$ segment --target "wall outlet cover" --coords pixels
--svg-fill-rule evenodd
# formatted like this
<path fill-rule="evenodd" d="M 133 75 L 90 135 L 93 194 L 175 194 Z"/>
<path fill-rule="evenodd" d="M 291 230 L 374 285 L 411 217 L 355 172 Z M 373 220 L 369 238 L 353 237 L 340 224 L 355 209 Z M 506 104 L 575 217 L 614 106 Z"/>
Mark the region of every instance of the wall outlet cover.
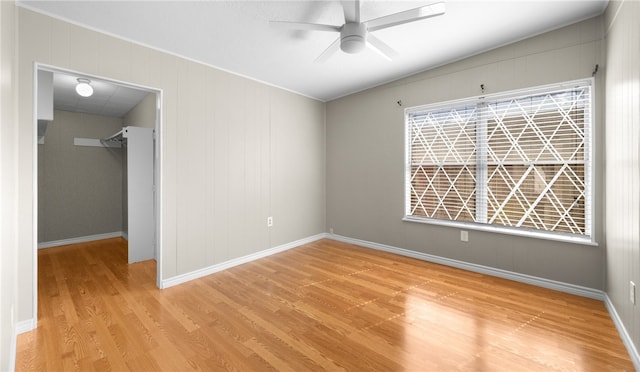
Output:
<path fill-rule="evenodd" d="M 469 241 L 468 232 L 469 231 L 461 230 L 460 233 L 460 240 L 463 242 L 467 242 Z"/>

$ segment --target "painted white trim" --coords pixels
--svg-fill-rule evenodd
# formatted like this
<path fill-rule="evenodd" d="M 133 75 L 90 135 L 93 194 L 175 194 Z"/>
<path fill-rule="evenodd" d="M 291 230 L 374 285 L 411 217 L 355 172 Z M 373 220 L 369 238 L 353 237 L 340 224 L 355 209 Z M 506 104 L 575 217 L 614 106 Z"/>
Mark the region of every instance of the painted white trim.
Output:
<path fill-rule="evenodd" d="M 544 230 L 519 226 L 509 226 L 488 221 L 482 222 L 482 218 L 477 216 L 480 222 L 462 221 L 411 215 L 411 200 L 412 196 L 411 187 L 412 147 L 410 142 L 414 124 L 411 124 L 410 116 L 416 114 L 423 114 L 434 111 L 453 109 L 461 107 L 474 106 L 478 111 L 477 134 L 480 130 L 486 130 L 486 119 L 479 118 L 487 116 L 485 105 L 500 101 L 520 99 L 543 94 L 564 93 L 578 89 L 589 89 L 583 102 L 588 102 L 584 117 L 585 123 L 584 146 L 585 195 L 593 195 L 594 181 L 593 173 L 595 157 L 594 136 L 595 127 L 593 123 L 596 116 L 596 104 L 594 96 L 595 84 L 595 77 L 585 78 L 499 92 L 473 96 L 469 97 L 408 107 L 404 109 L 405 163 L 404 191 L 405 207 L 405 214 L 402 221 L 450 227 L 458 229 L 467 229 L 518 236 L 591 246 L 599 246 L 594 232 L 592 233 L 596 218 L 591 197 L 585 197 L 585 235 Z M 482 194 L 486 197 L 486 187 L 479 186 L 475 189 L 477 198 Z M 484 218 L 487 219 L 486 203 L 484 203 Z M 486 185 L 486 182 L 477 181 L 478 185 Z M 476 146 L 478 152 L 487 150 Z M 484 127 L 478 125 L 483 119 Z M 483 212 L 478 208 L 476 214 Z"/>
<path fill-rule="evenodd" d="M 223 270 L 259 259 L 297 247 L 306 244 L 325 238 L 329 237 L 329 234 L 325 233 L 321 233 L 319 234 L 288 243 L 275 247 L 264 250 L 217 264 L 173 277 L 162 281 L 161 286 L 162 289 L 167 288 L 209 275 Z"/>
<path fill-rule="evenodd" d="M 10 348 L 9 363 L 9 371 L 15 371 L 16 360 L 17 354 L 17 337 L 18 335 L 16 329 L 17 329 L 15 325 L 13 325 Z"/>
<path fill-rule="evenodd" d="M 108 233 L 86 236 L 59 240 L 46 242 L 38 243 L 38 249 L 42 249 L 56 247 L 66 245 L 82 243 L 100 240 L 114 238 L 118 237 L 122 237 L 126 239 L 126 234 L 123 232 L 111 232 L 113 233 Z"/>
<path fill-rule="evenodd" d="M 581 245 L 590 246 L 597 246 L 600 244 L 592 238 L 568 235 L 561 233 L 557 233 L 542 231 L 538 231 L 534 229 L 519 227 L 513 227 L 462 221 L 453 221 L 431 218 L 404 216 L 402 221 L 448 227 L 452 228 L 479 231 L 502 234 L 519 236 L 537 239 L 541 239 Z"/>
<path fill-rule="evenodd" d="M 605 305 L 622 340 L 634 364 L 636 370 L 640 372 L 640 355 L 637 348 L 636 348 L 632 339 L 627 331 L 612 302 L 608 295 L 605 293 L 604 301 Z"/>
<path fill-rule="evenodd" d="M 21 321 L 17 323 L 15 327 L 17 335 L 28 332 L 37 328 L 37 321 L 34 319 L 26 319 L 28 320 Z"/>
<path fill-rule="evenodd" d="M 609 33 L 610 33 L 612 28 L 616 22 L 621 11 L 621 10 L 625 4 L 625 0 L 621 0 L 620 3 L 619 7 L 615 10 L 615 14 L 611 17 L 611 19 L 609 23 L 604 25 L 606 29 L 605 32 L 605 37 L 609 37 Z M 606 16 L 602 18 L 606 21 Z M 605 10 L 606 12 L 606 8 L 605 6 Z"/>
<path fill-rule="evenodd" d="M 157 267 L 156 270 L 156 286 L 161 289 L 161 282 L 163 279 L 163 241 L 163 202 L 163 188 L 162 184 L 164 171 L 163 158 L 164 148 L 163 109 L 163 97 L 164 91 L 159 88 L 156 93 L 156 118 L 154 136 L 155 134 L 154 174 L 155 179 L 154 182 L 154 209 L 156 226 L 155 229 L 155 242 Z M 124 239 L 128 240 L 128 229 L 123 235 Z"/>
<path fill-rule="evenodd" d="M 31 313 L 32 319 L 38 319 L 38 258 L 37 249 L 39 225 L 38 224 L 38 194 L 39 188 L 38 169 L 38 129 L 37 116 L 39 104 L 38 103 L 38 78 L 39 64 L 34 61 L 33 68 L 33 83 L 32 88 L 33 96 L 32 119 L 32 126 L 33 130 L 32 139 L 32 186 L 32 226 L 31 237 L 32 271 L 32 289 L 31 296 L 32 306 Z M 20 295 L 20 291 L 17 293 Z"/>
<path fill-rule="evenodd" d="M 85 73 L 77 70 L 39 62 L 34 62 L 35 68 L 39 70 L 49 71 L 55 73 L 61 73 L 69 75 L 73 75 L 84 78 L 100 80 L 124 87 L 146 91 L 150 93 L 158 93 L 162 91 L 162 89 L 136 83 L 116 79 L 101 75 L 90 73 Z M 35 107 L 33 112 L 37 112 L 37 107 Z M 34 85 L 34 89 L 36 89 L 38 85 Z"/>
<path fill-rule="evenodd" d="M 572 294 L 599 300 L 604 300 L 604 292 L 600 290 L 528 275 L 471 263 L 410 250 L 377 243 L 347 237 L 333 234 L 329 234 L 328 238 L 368 248 L 379 250 L 404 256 L 444 265 L 470 271 L 520 282 Z"/>
<path fill-rule="evenodd" d="M 76 146 L 97 147 L 120 148 L 123 146 L 119 143 L 113 142 L 103 142 L 99 139 L 89 138 L 84 138 L 74 137 L 74 145 Z"/>

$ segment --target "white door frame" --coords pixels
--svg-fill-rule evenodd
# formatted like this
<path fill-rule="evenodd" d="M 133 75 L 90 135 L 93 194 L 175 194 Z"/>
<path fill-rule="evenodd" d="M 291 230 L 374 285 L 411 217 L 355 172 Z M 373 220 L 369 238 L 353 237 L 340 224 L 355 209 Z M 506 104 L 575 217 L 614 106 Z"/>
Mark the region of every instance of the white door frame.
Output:
<path fill-rule="evenodd" d="M 162 131 L 163 123 L 163 90 L 138 84 L 122 81 L 100 76 L 35 62 L 33 72 L 33 134 L 32 138 L 33 148 L 33 189 L 32 193 L 33 209 L 33 285 L 32 301 L 33 305 L 33 328 L 37 328 L 38 292 L 38 140 L 37 136 L 38 86 L 38 71 L 45 71 L 63 73 L 93 80 L 99 80 L 126 87 L 145 91 L 156 94 L 156 106 L 154 171 L 155 193 L 154 197 L 155 217 L 155 236 L 157 269 L 156 274 L 156 287 L 162 288 L 162 232 L 162 193 L 163 143 Z"/>

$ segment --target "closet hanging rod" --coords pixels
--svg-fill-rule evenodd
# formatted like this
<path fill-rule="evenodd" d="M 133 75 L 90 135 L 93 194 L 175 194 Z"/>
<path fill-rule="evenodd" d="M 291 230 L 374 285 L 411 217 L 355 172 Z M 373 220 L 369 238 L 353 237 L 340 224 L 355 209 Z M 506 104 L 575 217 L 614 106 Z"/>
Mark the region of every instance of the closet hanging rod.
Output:
<path fill-rule="evenodd" d="M 124 138 L 123 139 L 124 136 L 123 135 L 126 129 L 127 128 L 123 128 L 123 129 L 112 135 L 106 138 L 102 139 L 101 138 L 101 142 L 122 142 Z"/>

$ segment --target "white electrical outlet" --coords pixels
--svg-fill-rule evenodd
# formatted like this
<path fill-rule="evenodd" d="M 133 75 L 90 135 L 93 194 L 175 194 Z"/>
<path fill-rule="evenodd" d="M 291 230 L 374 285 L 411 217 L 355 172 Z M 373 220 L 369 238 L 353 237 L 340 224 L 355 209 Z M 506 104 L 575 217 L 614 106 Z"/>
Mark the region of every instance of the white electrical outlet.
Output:
<path fill-rule="evenodd" d="M 330 228 L 329 231 L 330 234 L 333 234 L 334 232 L 333 228 Z"/>
<path fill-rule="evenodd" d="M 272 227 L 273 225 L 273 217 L 271 216 L 270 215 L 267 219 L 267 227 Z"/>
<path fill-rule="evenodd" d="M 469 242 L 468 231 L 461 230 L 460 233 L 460 240 L 463 242 Z"/>
<path fill-rule="evenodd" d="M 630 281 L 630 290 L 629 294 L 631 303 L 635 305 L 636 303 L 635 284 L 633 281 Z"/>

